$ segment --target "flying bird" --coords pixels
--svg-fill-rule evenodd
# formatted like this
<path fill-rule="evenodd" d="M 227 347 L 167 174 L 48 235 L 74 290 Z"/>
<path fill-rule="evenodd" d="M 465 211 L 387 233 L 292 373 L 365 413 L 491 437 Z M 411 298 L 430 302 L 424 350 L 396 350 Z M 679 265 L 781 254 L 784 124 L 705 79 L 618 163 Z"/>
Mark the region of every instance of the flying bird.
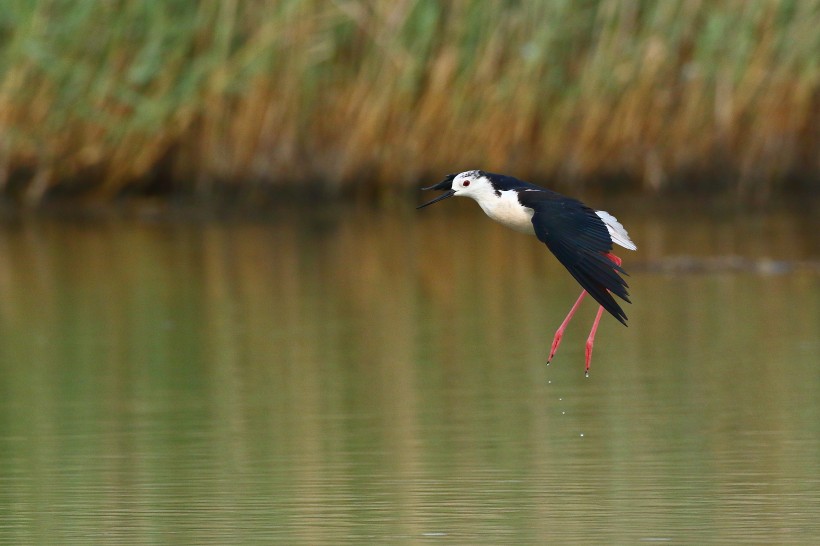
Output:
<path fill-rule="evenodd" d="M 456 195 L 473 198 L 490 218 L 516 231 L 534 235 L 545 244 L 581 286 L 583 290 L 555 334 L 547 361 L 548 365 L 555 355 L 565 330 L 586 294 L 590 294 L 600 305 L 585 346 L 585 373 L 588 377 L 595 335 L 604 309 L 626 326 L 627 316 L 612 294 L 630 303 L 627 284 L 619 274 L 627 274 L 621 266 L 622 260 L 612 253 L 613 243 L 632 251 L 637 248 L 624 228 L 614 216 L 604 211 L 597 211 L 577 200 L 510 176 L 477 170 L 472 170 L 450 175 L 441 182 L 421 190 L 441 190 L 446 192 L 416 208 L 420 209 Z"/>

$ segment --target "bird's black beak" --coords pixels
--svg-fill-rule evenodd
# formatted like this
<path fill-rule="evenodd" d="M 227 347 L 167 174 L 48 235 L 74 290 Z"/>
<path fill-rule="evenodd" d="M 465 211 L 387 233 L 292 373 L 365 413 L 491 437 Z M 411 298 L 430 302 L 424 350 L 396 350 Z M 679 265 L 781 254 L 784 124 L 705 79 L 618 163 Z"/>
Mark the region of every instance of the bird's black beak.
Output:
<path fill-rule="evenodd" d="M 455 195 L 455 190 L 451 190 L 439 196 L 432 200 L 417 207 L 417 209 L 420 209 L 442 200 L 449 198 Z M 423 188 L 426 189 L 433 189 L 431 188 Z"/>
<path fill-rule="evenodd" d="M 452 181 L 456 175 L 452 174 L 447 176 L 444 180 L 432 186 L 421 188 L 423 191 L 432 190 L 448 190 L 448 191 L 432 200 L 417 207 L 417 209 L 420 209 L 442 200 L 446 199 L 455 195 L 455 190 L 451 190 Z"/>

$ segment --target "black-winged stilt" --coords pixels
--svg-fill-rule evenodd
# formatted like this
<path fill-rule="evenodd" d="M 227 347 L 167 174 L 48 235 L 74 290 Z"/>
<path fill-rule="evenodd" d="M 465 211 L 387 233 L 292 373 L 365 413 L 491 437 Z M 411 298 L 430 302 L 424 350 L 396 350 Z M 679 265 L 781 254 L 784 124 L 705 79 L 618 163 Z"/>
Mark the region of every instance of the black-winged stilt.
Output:
<path fill-rule="evenodd" d="M 627 274 L 621 267 L 622 260 L 611 252 L 614 243 L 630 250 L 637 250 L 627 232 L 614 216 L 604 211 L 596 211 L 579 201 L 513 177 L 476 170 L 449 175 L 441 182 L 422 190 L 447 190 L 444 194 L 416 208 L 422 208 L 452 196 L 465 196 L 474 199 L 489 217 L 517 231 L 535 235 L 545 244 L 584 289 L 555 334 L 547 364 L 554 357 L 566 327 L 588 292 L 600 305 L 586 343 L 585 358 L 585 374 L 588 375 L 595 336 L 604 308 L 625 326 L 627 317 L 611 294 L 615 294 L 625 301 L 630 302 L 626 283 L 618 273 Z"/>

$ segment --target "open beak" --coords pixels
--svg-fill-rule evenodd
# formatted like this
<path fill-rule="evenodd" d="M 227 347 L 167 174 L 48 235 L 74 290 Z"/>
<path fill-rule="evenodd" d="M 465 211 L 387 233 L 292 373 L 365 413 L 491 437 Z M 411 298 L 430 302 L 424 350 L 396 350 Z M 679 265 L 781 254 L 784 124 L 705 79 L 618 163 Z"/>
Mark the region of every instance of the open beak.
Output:
<path fill-rule="evenodd" d="M 449 198 L 455 195 L 455 190 L 451 190 L 437 197 L 432 200 L 417 207 L 417 209 L 420 209 L 442 200 Z M 430 188 L 422 188 L 425 189 L 432 189 Z"/>
<path fill-rule="evenodd" d="M 452 181 L 455 175 L 448 175 L 448 177 L 444 180 L 432 186 L 421 188 L 423 191 L 432 190 L 448 190 L 448 191 L 432 200 L 417 207 L 417 210 L 425 207 L 437 202 L 452 197 L 456 191 L 451 189 Z"/>

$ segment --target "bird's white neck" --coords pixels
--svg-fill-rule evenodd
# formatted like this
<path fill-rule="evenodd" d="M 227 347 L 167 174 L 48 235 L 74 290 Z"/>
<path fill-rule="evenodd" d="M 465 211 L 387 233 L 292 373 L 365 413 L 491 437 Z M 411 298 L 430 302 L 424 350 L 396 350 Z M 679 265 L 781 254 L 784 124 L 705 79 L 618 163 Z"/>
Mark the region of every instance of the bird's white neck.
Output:
<path fill-rule="evenodd" d="M 534 234 L 534 229 L 531 220 L 534 213 L 533 209 L 522 206 L 518 200 L 516 191 L 509 190 L 501 191 L 500 196 L 494 191 L 490 190 L 489 192 L 483 192 L 474 198 L 478 203 L 482 209 L 490 218 L 510 228 L 523 233 L 530 234 Z"/>

